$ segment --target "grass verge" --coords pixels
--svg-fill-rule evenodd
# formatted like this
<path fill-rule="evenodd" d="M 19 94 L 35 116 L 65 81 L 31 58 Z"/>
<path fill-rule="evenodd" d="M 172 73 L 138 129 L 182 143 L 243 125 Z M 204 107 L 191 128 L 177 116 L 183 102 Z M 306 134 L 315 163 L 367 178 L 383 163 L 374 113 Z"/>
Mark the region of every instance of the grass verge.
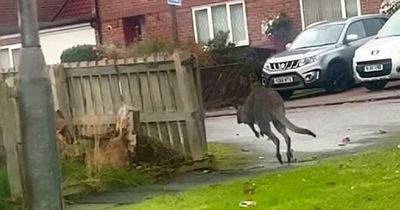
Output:
<path fill-rule="evenodd" d="M 166 210 L 185 209 L 190 210 L 241 209 L 238 205 L 241 200 L 253 200 L 257 205 L 248 209 L 276 210 L 299 209 L 303 210 L 350 209 L 400 209 L 400 164 L 400 149 L 395 148 L 363 153 L 344 157 L 334 160 L 324 160 L 315 165 L 298 168 L 289 171 L 269 173 L 248 179 L 237 180 L 222 184 L 199 188 L 172 196 L 160 196 L 136 205 L 124 206 L 115 209 L 122 210 L 155 210 L 162 209 Z M 255 193 L 250 195 L 244 192 L 246 182 L 255 183 L 256 187 Z"/>
<path fill-rule="evenodd" d="M 9 187 L 7 177 L 7 172 L 5 166 L 0 164 L 0 210 L 7 210 L 9 206 L 7 200 L 9 197 Z"/>
<path fill-rule="evenodd" d="M 214 164 L 215 170 L 233 170 L 244 169 L 248 167 L 252 163 L 258 160 L 258 156 L 252 152 L 242 152 L 240 147 L 233 145 L 214 142 L 208 142 L 208 152 L 214 156 Z"/>
<path fill-rule="evenodd" d="M 61 160 L 61 168 L 64 186 L 73 184 L 77 183 L 84 184 L 91 184 L 92 189 L 99 188 L 113 188 L 132 187 L 152 182 L 152 175 L 142 172 L 134 170 L 122 169 L 104 168 L 100 171 L 97 184 L 90 181 L 87 176 L 87 170 L 84 164 L 73 160 Z"/>

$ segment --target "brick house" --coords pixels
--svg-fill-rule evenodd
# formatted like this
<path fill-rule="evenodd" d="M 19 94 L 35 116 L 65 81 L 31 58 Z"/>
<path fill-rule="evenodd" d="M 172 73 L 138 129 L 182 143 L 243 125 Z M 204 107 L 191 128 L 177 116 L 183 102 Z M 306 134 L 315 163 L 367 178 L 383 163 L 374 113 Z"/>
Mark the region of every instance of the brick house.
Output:
<path fill-rule="evenodd" d="M 40 30 L 39 33 L 41 44 L 45 59 L 48 64 L 60 63 L 60 56 L 63 50 L 78 44 L 96 44 L 96 30 L 92 27 L 95 19 L 94 6 L 90 0 L 37 0 L 38 17 Z M 17 67 L 19 62 L 19 58 L 18 54 L 21 47 L 18 24 L 17 9 L 17 0 L 0 0 L 0 67 L 5 69 L 10 68 Z"/>
<path fill-rule="evenodd" d="M 274 44 L 261 34 L 261 23 L 263 18 L 282 12 L 286 13 L 291 22 L 290 35 L 292 37 L 301 31 L 304 27 L 313 22 L 321 20 L 330 20 L 344 18 L 364 14 L 378 13 L 382 0 L 182 0 L 182 6 L 178 7 L 176 11 L 177 16 L 178 34 L 180 44 L 203 41 L 212 38 L 217 30 L 228 30 L 232 32 L 230 38 L 238 45 L 249 45 L 253 47 L 274 48 Z M 172 32 L 170 11 L 166 0 L 97 0 L 101 26 L 100 35 L 102 43 L 116 43 L 126 46 L 131 44 L 140 34 L 150 38 L 157 38 L 172 39 Z"/>

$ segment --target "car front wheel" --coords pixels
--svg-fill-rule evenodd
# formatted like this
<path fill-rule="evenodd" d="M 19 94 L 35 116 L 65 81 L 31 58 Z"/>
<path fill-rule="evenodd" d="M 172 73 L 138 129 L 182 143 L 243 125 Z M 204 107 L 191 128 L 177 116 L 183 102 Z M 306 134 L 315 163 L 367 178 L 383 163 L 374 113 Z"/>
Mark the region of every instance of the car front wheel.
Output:
<path fill-rule="evenodd" d="M 367 89 L 372 91 L 376 91 L 383 90 L 387 83 L 387 81 L 383 80 L 379 80 L 381 81 L 376 81 L 364 83 L 363 86 Z"/>
<path fill-rule="evenodd" d="M 329 76 L 328 79 L 328 83 L 326 88 L 329 93 L 337 93 L 342 92 L 351 87 L 354 82 L 353 81 L 352 75 L 344 64 L 345 63 L 337 62 L 332 64 L 328 67 Z"/>

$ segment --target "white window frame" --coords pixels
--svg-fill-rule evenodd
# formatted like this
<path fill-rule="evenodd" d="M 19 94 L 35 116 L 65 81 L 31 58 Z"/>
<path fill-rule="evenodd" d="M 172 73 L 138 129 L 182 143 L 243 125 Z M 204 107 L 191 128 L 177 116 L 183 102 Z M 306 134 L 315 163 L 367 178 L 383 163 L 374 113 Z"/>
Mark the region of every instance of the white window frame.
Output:
<path fill-rule="evenodd" d="M 303 4 L 303 0 L 299 0 L 300 2 L 300 8 L 301 16 L 302 28 L 304 31 L 305 27 L 304 12 Z M 345 0 L 340 0 L 341 2 L 341 6 L 342 18 L 347 18 L 345 2 Z M 361 4 L 360 0 L 357 0 L 357 6 L 358 12 L 358 16 L 362 15 Z"/>
<path fill-rule="evenodd" d="M 243 6 L 244 23 L 246 39 L 238 42 L 237 44 L 236 42 L 236 47 L 244 46 L 248 46 L 250 42 L 249 41 L 248 29 L 247 20 L 246 8 L 245 1 L 240 1 L 224 2 L 222 3 L 210 4 L 197 7 L 192 7 L 192 12 L 193 26 L 195 39 L 196 43 L 199 43 L 197 29 L 197 22 L 195 14 L 196 11 L 203 10 L 207 10 L 208 19 L 209 27 L 209 33 L 210 39 L 214 39 L 214 30 L 212 20 L 212 14 L 211 7 L 224 5 L 226 6 L 227 14 L 228 28 L 230 32 L 229 34 L 229 38 L 232 43 L 233 41 L 232 29 L 231 16 L 230 7 L 231 5 L 242 4 Z"/>
<path fill-rule="evenodd" d="M 6 50 L 4 49 L 8 50 L 9 60 L 11 68 L 17 68 L 14 65 L 12 50 L 19 49 L 21 49 L 21 44 L 14 44 L 12 45 L 0 46 L 0 50 Z"/>

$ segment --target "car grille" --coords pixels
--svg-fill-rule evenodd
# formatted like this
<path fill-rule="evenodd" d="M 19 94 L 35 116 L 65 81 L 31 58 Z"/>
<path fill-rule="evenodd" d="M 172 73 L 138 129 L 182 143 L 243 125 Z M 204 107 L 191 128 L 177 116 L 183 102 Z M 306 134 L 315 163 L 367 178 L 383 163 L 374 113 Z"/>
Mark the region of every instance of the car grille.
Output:
<path fill-rule="evenodd" d="M 391 73 L 392 67 L 392 63 L 391 59 L 383 59 L 385 60 L 380 60 L 361 62 L 357 62 L 356 69 L 356 70 L 360 76 L 360 77 L 365 78 L 377 77 L 389 75 Z M 383 70 L 381 71 L 365 72 L 364 67 L 370 65 L 378 65 L 381 64 L 383 65 Z"/>
<path fill-rule="evenodd" d="M 295 69 L 299 67 L 299 61 L 297 60 L 293 61 L 284 62 L 276 63 L 270 63 L 270 70 L 273 71 L 282 70 L 286 70 Z"/>

